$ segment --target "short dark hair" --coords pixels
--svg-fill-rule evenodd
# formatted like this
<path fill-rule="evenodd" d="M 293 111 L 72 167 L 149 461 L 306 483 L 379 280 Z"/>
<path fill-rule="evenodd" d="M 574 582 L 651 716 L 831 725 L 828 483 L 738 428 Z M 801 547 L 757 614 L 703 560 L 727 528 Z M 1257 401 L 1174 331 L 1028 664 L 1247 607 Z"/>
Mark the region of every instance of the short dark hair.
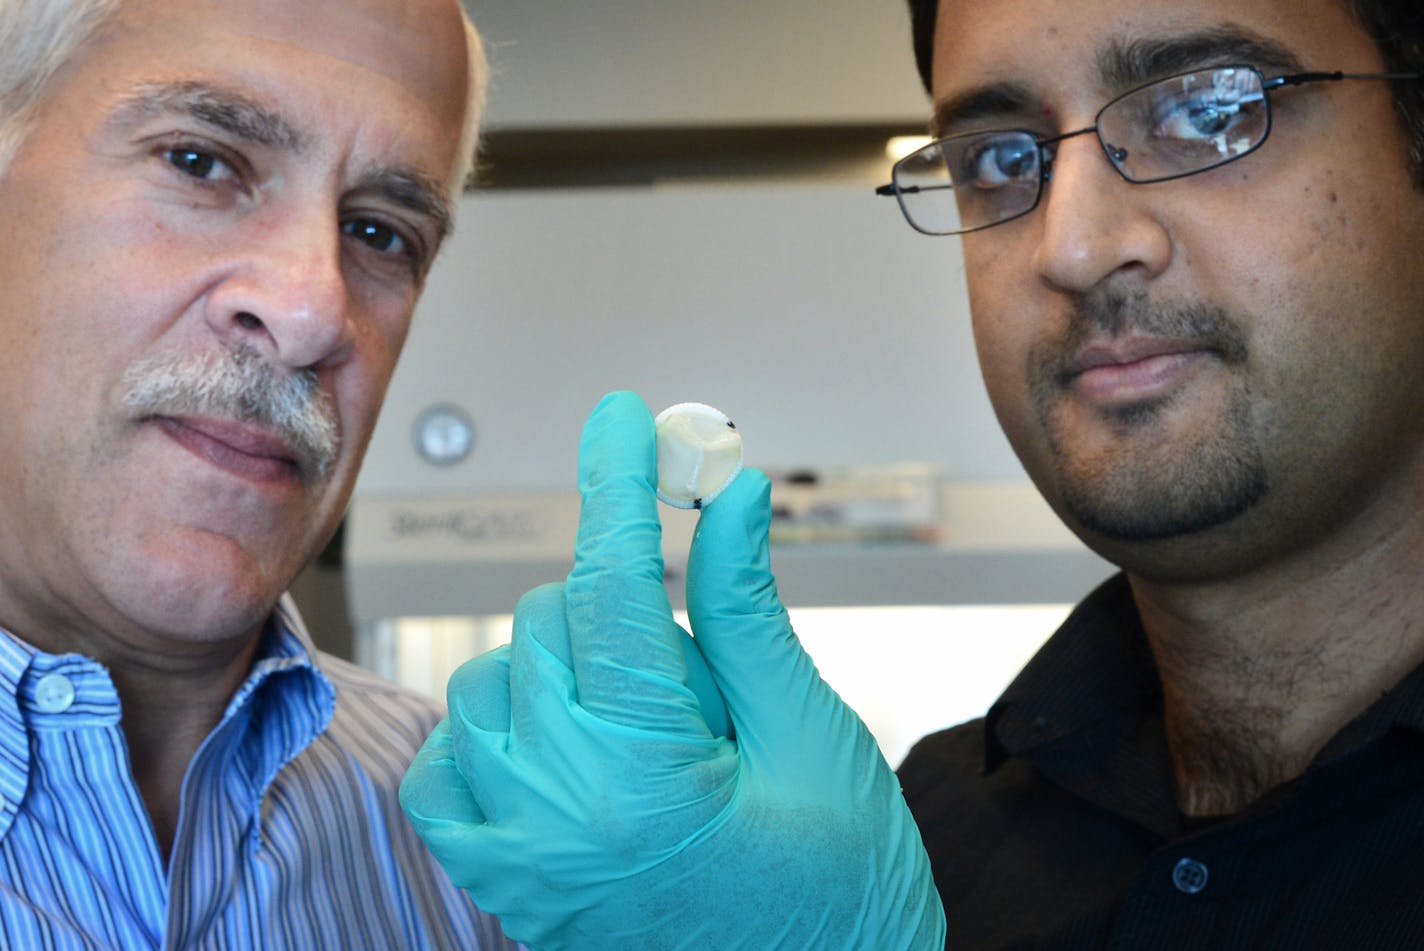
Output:
<path fill-rule="evenodd" d="M 1416 0 L 1343 0 L 1371 36 L 1379 50 L 1387 72 L 1412 73 L 1424 72 L 1424 6 Z M 1393 82 L 1395 107 L 1409 140 L 1409 159 L 1416 183 L 1424 189 L 1424 80 Z"/>
<path fill-rule="evenodd" d="M 1417 0 L 1340 0 L 1371 36 L 1379 50 L 1387 72 L 1412 73 L 1424 71 L 1424 5 Z M 1402 125 L 1409 139 L 1409 159 L 1416 183 L 1424 189 L 1424 81 L 1395 81 L 1393 88 L 1395 105 Z M 912 26 L 914 51 L 921 78 L 927 91 L 931 90 L 934 36 L 939 0 L 908 0 Z"/>

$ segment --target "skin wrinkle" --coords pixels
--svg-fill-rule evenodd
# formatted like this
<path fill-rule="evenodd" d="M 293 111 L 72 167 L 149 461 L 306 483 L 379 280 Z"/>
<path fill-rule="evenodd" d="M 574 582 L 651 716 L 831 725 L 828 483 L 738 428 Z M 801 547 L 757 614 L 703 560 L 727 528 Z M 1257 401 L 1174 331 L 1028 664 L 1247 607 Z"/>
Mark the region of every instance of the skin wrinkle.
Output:
<path fill-rule="evenodd" d="M 120 100 L 114 111 L 111 121 L 118 125 L 130 125 L 166 114 L 185 115 L 246 142 L 284 150 L 300 155 L 308 146 L 300 132 L 280 115 L 243 93 L 195 81 L 147 82 L 138 84 Z"/>
<path fill-rule="evenodd" d="M 399 206 L 407 208 L 428 219 L 433 223 L 434 240 L 422 266 L 420 275 L 423 279 L 438 249 L 453 228 L 455 212 L 445 184 L 434 178 L 410 169 L 387 167 L 380 167 L 365 175 L 358 184 L 360 189 L 379 194 Z"/>
<path fill-rule="evenodd" d="M 188 118 L 233 137 L 238 142 L 284 151 L 300 157 L 312 147 L 305 136 L 286 117 L 245 93 L 209 82 L 187 81 L 166 82 L 147 81 L 136 84 L 119 102 L 110 120 L 116 127 L 135 126 L 141 122 L 165 115 Z M 454 208 L 446 183 L 412 168 L 381 165 L 363 174 L 353 191 L 373 193 L 428 220 L 432 238 L 420 262 L 417 275 L 423 279 L 438 249 L 453 228 Z"/>

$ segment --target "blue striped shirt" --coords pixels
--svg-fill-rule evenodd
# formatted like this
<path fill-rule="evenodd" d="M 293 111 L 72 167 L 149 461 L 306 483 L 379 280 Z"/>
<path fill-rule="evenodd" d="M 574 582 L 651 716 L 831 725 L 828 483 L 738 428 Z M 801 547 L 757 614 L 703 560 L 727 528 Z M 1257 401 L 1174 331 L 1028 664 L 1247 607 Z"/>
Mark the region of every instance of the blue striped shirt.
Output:
<path fill-rule="evenodd" d="M 0 942 L 13 949 L 457 949 L 517 947 L 437 867 L 398 808 L 397 791 L 402 772 L 442 712 L 428 700 L 314 650 L 289 601 L 277 609 L 254 667 L 188 768 L 171 859 L 165 864 L 129 765 L 117 694 L 105 667 L 79 655 L 48 656 L 0 630 Z"/>

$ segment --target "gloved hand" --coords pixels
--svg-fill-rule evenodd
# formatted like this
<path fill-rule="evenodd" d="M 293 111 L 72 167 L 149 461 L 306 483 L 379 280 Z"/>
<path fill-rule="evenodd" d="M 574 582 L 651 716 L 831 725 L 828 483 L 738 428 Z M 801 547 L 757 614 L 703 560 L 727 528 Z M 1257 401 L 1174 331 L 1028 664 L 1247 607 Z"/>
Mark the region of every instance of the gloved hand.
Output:
<path fill-rule="evenodd" d="M 585 428 L 579 457 L 583 507 L 574 567 L 566 582 L 533 590 L 517 606 L 512 645 L 468 663 L 451 678 L 448 714 L 417 757 L 401 788 L 402 805 L 436 858 L 481 907 L 499 917 L 508 935 L 537 948 L 943 949 L 944 918 L 920 838 L 892 773 L 863 724 L 821 679 L 795 638 L 768 567 L 769 482 L 756 470 L 746 471 L 701 515 L 688 566 L 688 609 L 696 646 L 686 653 L 663 587 L 653 422 L 640 398 L 615 393 L 601 402 Z M 717 699 L 689 688 L 689 662 L 700 649 L 725 700 L 734 739 L 707 723 Z"/>

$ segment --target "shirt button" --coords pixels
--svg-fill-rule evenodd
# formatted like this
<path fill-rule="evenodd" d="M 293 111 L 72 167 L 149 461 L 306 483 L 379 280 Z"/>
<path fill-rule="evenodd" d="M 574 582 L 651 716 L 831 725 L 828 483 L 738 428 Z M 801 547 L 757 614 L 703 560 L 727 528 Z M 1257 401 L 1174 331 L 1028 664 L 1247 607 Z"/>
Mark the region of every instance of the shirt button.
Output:
<path fill-rule="evenodd" d="M 41 713 L 60 713 L 69 708 L 75 697 L 75 689 L 69 678 L 59 673 L 50 673 L 38 680 L 35 691 L 35 703 Z"/>
<path fill-rule="evenodd" d="M 1183 893 L 1189 895 L 1196 895 L 1203 891 L 1207 885 L 1209 874 L 1207 866 L 1200 862 L 1189 858 L 1181 858 L 1175 866 L 1172 872 L 1172 881 L 1174 886 Z"/>

